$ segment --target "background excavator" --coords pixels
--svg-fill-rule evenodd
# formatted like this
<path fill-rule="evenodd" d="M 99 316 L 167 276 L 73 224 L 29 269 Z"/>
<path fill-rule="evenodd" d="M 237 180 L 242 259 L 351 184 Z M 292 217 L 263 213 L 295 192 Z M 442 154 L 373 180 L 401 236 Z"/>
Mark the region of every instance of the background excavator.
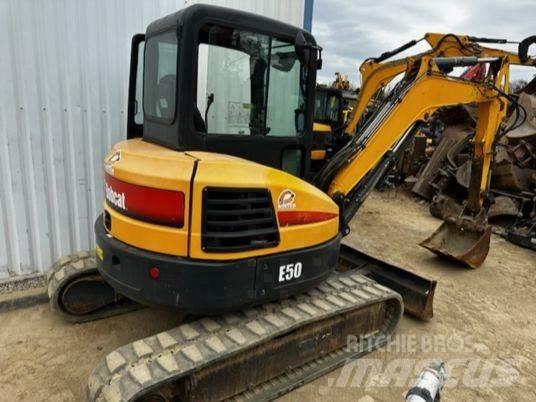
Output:
<path fill-rule="evenodd" d="M 330 85 L 318 84 L 315 93 L 313 137 L 311 160 L 311 172 L 317 171 L 333 153 L 332 147 L 341 148 L 334 141 L 341 138 L 358 97 L 356 90 L 351 88 L 348 77 L 337 72 L 335 72 L 335 79 Z"/>
<path fill-rule="evenodd" d="M 104 160 L 106 200 L 95 223 L 96 253 L 84 252 L 60 259 L 48 273 L 51 308 L 78 323 L 130 310 L 133 300 L 145 305 L 164 306 L 205 318 L 189 319 L 180 327 L 122 346 L 104 358 L 88 379 L 88 400 L 128 401 L 219 400 L 235 397 L 248 400 L 272 399 L 386 343 L 399 322 L 404 304 L 399 294 L 362 274 L 366 271 L 382 272 L 397 286 L 389 267 L 339 245 L 342 237 L 349 233 L 348 223 L 371 190 L 386 173 L 417 130 L 441 106 L 463 103 L 477 103 L 478 112 L 472 181 L 479 184 L 469 212 L 477 212 L 482 203 L 494 142 L 507 109 L 509 64 L 522 62 L 517 55 L 505 52 L 483 55 L 475 51 L 480 48 L 469 36 L 435 35 L 434 47 L 446 46 L 444 53 L 422 54 L 402 61 L 404 77 L 357 131 L 357 112 L 347 128 L 347 140 L 315 171 L 311 171 L 312 132 L 316 70 L 321 66 L 320 49 L 311 33 L 261 16 L 213 6 L 195 5 L 150 23 L 145 34 L 135 36 L 132 43 L 127 140 L 116 144 Z M 449 77 L 444 70 L 450 66 L 489 63 L 489 73 L 483 83 Z M 453 56 L 449 49 L 462 43 L 463 57 Z M 357 340 L 351 348 L 346 347 L 349 335 Z"/>

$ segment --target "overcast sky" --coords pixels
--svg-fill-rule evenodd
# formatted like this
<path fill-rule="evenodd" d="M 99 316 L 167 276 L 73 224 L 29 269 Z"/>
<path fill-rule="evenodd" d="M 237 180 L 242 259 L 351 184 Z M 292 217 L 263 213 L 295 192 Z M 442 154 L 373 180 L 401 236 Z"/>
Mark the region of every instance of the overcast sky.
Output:
<path fill-rule="evenodd" d="M 536 35 L 536 0 L 441 0 L 413 0 L 409 1 L 381 0 L 314 0 L 314 8 L 312 30 L 318 43 L 324 48 L 323 57 L 324 62 L 322 70 L 318 72 L 318 82 L 328 83 L 332 81 L 336 70 L 347 75 L 352 83 L 359 85 L 358 67 L 365 58 L 377 56 L 386 51 L 391 50 L 413 39 L 421 38 L 425 32 L 454 33 L 485 37 L 504 38 L 511 40 L 520 40 L 528 36 Z M 512 71 L 512 78 L 530 78 L 536 72 L 536 68 L 514 67 Z M 416 47 L 402 54 L 403 56 L 427 47 Z M 530 48 L 530 54 L 536 54 L 536 44 Z M 518 51 L 516 46 L 508 49 Z"/>

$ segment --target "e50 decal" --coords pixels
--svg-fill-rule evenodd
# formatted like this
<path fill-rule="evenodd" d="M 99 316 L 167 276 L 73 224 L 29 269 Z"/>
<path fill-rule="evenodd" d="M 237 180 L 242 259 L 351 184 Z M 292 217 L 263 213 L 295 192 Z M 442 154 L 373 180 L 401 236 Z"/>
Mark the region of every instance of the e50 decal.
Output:
<path fill-rule="evenodd" d="M 298 279 L 302 273 L 302 262 L 297 262 L 293 264 L 280 265 L 279 270 L 278 282 L 280 283 L 289 281 L 294 279 Z"/>

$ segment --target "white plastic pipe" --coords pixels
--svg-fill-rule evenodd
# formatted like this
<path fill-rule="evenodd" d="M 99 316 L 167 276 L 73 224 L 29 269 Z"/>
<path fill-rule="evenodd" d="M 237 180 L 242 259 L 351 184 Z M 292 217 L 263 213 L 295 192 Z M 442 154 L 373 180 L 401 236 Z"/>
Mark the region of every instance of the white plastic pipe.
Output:
<path fill-rule="evenodd" d="M 444 363 L 440 361 L 433 363 L 422 371 L 417 380 L 413 388 L 410 389 L 406 397 L 406 402 L 432 402 L 438 399 L 439 394 L 445 384 L 446 374 Z"/>

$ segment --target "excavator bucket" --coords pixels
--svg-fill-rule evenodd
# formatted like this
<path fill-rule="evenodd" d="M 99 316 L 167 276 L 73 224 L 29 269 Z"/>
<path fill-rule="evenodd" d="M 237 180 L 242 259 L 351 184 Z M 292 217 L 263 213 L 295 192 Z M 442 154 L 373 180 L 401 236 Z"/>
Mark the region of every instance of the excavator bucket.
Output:
<path fill-rule="evenodd" d="M 438 255 L 452 259 L 462 263 L 472 268 L 477 268 L 483 263 L 487 256 L 489 250 L 491 235 L 491 226 L 487 225 L 480 229 L 468 227 L 457 222 L 449 220 L 445 220 L 442 224 L 432 235 L 420 243 L 420 245 Z"/>

